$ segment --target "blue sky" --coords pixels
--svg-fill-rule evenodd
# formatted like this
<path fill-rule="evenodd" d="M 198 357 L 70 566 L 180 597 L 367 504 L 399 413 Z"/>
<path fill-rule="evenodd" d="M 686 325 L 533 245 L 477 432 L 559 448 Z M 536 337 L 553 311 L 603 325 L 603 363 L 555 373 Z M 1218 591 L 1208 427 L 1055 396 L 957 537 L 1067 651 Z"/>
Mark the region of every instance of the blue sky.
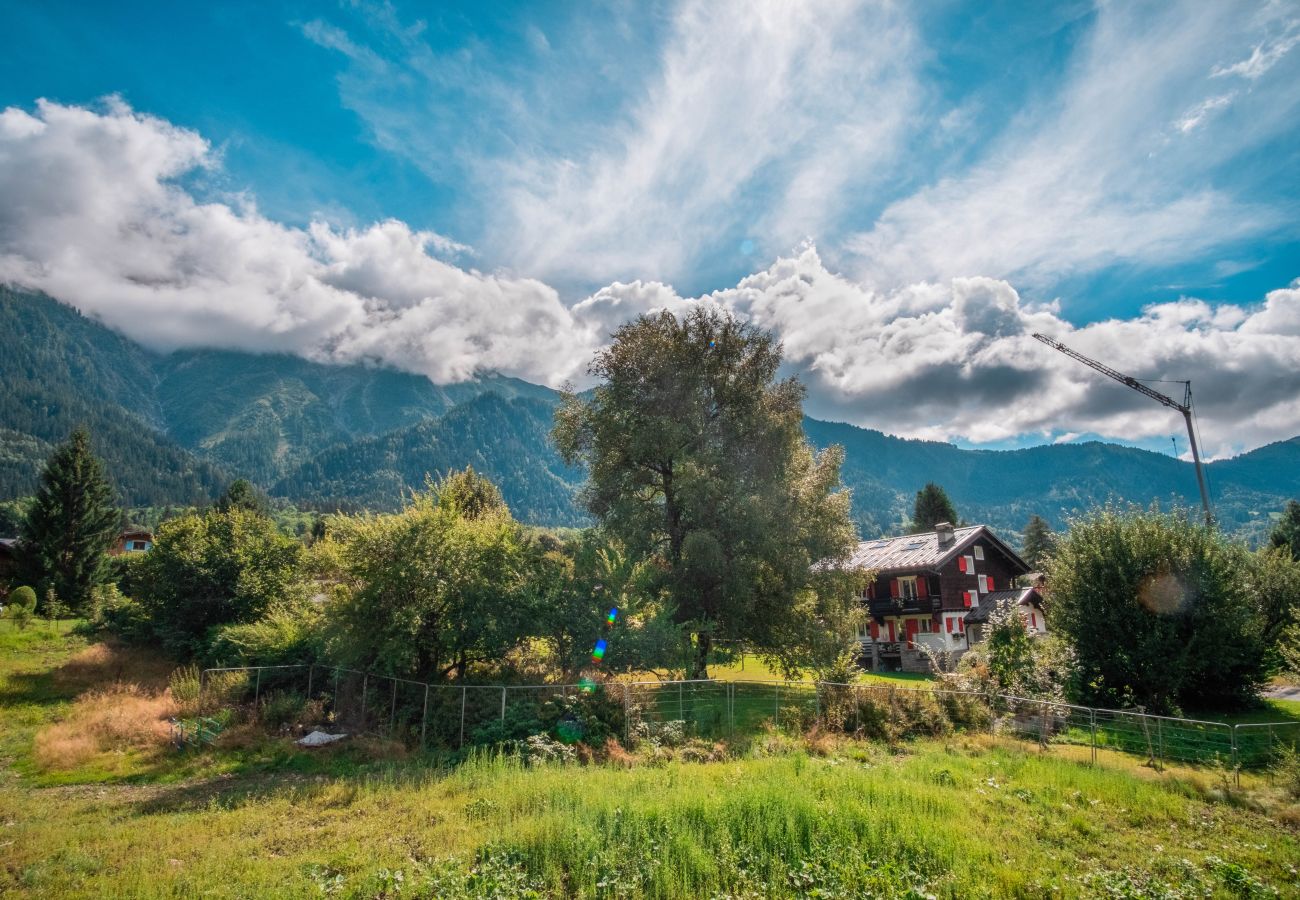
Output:
<path fill-rule="evenodd" d="M 1204 379 L 1206 410 L 1217 453 L 1300 433 L 1289 370 L 1300 360 L 1300 3 L 0 4 L 9 52 L 0 58 L 0 107 L 11 109 L 12 155 L 0 157 L 16 184 L 41 159 L 60 159 L 68 182 L 135 186 L 126 204 L 141 221 L 180 223 L 185 235 L 219 228 L 225 254 L 178 245 L 177 227 L 128 248 L 83 246 L 65 216 L 68 200 L 36 193 L 0 227 L 1 275 L 40 287 L 159 348 L 209 342 L 316 358 L 371 358 L 447 380 L 488 368 L 552 383 L 581 377 L 581 364 L 611 326 L 641 310 L 706 296 L 775 329 L 807 381 L 812 412 L 905 434 L 994 447 L 1097 435 L 1168 447 L 1144 409 L 1061 368 L 1060 381 L 1036 378 L 1046 361 L 1023 341 L 1030 326 L 1046 328 L 1142 376 Z M 106 271 L 86 258 L 134 259 L 150 272 Z M 187 266 L 202 274 L 179 279 L 158 274 Z M 248 273 L 290 273 L 270 284 Z"/>

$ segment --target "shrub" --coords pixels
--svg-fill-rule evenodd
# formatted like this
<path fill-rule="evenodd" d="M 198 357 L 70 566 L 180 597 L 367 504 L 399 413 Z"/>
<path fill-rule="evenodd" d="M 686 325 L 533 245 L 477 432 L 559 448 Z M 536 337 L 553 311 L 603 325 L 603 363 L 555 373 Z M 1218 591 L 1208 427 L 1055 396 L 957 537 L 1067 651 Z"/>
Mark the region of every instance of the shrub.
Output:
<path fill-rule="evenodd" d="M 305 698 L 300 694 L 277 690 L 267 694 L 260 700 L 259 716 L 264 725 L 273 729 L 279 729 L 284 726 L 294 724 L 301 719 L 306 703 Z"/>
<path fill-rule="evenodd" d="M 20 586 L 12 591 L 9 595 L 8 602 L 14 607 L 24 607 L 34 613 L 37 601 L 37 596 L 35 590 L 28 586 Z"/>
<path fill-rule="evenodd" d="M 1250 588 L 1247 553 L 1217 532 L 1191 521 L 1188 514 L 1108 507 L 1073 523 L 1050 560 L 1052 628 L 1069 640 L 1077 656 L 1079 671 L 1072 695 L 1088 705 L 1115 707 L 1131 700 L 1154 712 L 1176 711 L 1183 706 L 1236 707 L 1254 697 L 1266 676 L 1267 656 L 1260 614 Z"/>
<path fill-rule="evenodd" d="M 605 690 L 598 688 L 589 692 L 585 691 L 572 695 L 551 699 L 542 706 L 538 717 L 547 732 L 557 739 L 570 744 L 580 742 L 597 747 L 603 745 L 608 738 L 624 733 L 624 712 L 621 702 L 611 698 Z"/>
<path fill-rule="evenodd" d="M 89 624 L 93 631 L 107 631 L 131 643 L 146 643 L 153 639 L 153 629 L 148 614 L 140 604 L 121 593 L 118 587 L 111 583 L 97 587 L 92 596 Z"/>
<path fill-rule="evenodd" d="M 196 665 L 191 664 L 174 670 L 169 677 L 168 684 L 171 697 L 177 704 L 183 715 L 193 715 L 197 710 L 200 697 L 201 679 L 200 671 Z"/>
<path fill-rule="evenodd" d="M 858 692 L 848 724 L 872 738 L 893 743 L 903 739 L 919 736 L 940 736 L 952 730 L 952 723 L 946 712 L 946 708 L 931 691 L 891 690 L 885 691 L 866 690 Z"/>
<path fill-rule="evenodd" d="M 296 607 L 278 606 L 270 610 L 266 615 L 254 622 L 221 626 L 215 629 L 209 638 L 206 656 L 211 661 L 229 665 L 241 664 L 266 666 L 299 664 L 321 658 L 323 654 L 322 615 L 313 604 L 300 604 Z"/>
<path fill-rule="evenodd" d="M 556 762 L 567 763 L 576 762 L 577 758 L 576 752 L 572 746 L 552 739 L 544 734 L 534 734 L 524 739 L 519 746 L 522 756 L 529 762 Z"/>

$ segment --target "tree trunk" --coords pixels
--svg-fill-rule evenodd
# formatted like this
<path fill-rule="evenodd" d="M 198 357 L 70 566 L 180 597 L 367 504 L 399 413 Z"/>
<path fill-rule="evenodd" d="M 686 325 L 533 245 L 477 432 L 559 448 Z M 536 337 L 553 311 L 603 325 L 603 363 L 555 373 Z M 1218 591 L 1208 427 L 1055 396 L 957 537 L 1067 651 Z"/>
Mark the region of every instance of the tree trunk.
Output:
<path fill-rule="evenodd" d="M 693 679 L 704 679 L 708 678 L 707 669 L 708 655 L 711 649 L 711 635 L 704 632 L 697 632 L 696 637 L 695 653 L 692 663 L 692 670 L 688 676 Z"/>

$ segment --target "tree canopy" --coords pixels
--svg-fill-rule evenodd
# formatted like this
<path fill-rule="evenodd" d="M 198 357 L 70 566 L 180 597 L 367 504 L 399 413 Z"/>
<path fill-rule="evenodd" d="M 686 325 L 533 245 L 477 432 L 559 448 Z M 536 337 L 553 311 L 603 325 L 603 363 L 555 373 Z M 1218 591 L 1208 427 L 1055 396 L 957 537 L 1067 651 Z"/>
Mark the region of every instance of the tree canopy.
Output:
<path fill-rule="evenodd" d="M 1272 547 L 1286 548 L 1293 559 L 1300 561 L 1300 502 L 1290 499 L 1284 508 L 1280 518 L 1270 536 L 1270 543 Z"/>
<path fill-rule="evenodd" d="M 1050 559 L 1048 570 L 1053 627 L 1073 644 L 1079 664 L 1075 695 L 1090 705 L 1114 707 L 1140 703 L 1155 713 L 1194 707 L 1231 707 L 1253 699 L 1267 674 L 1266 649 L 1260 612 L 1252 595 L 1247 551 L 1181 514 L 1107 507 L 1074 522 Z"/>
<path fill-rule="evenodd" d="M 246 479 L 240 478 L 231 482 L 215 503 L 216 510 L 224 512 L 234 509 L 240 509 L 264 516 L 269 514 L 270 508 L 269 500 L 263 492 Z"/>
<path fill-rule="evenodd" d="M 587 465 L 586 505 L 603 527 L 632 553 L 650 560 L 677 622 L 695 638 L 694 676 L 703 676 L 713 638 L 742 639 L 783 666 L 805 665 L 829 643 L 819 639 L 851 624 L 852 574 L 839 569 L 857 539 L 849 516 L 849 495 L 839 487 L 842 452 L 837 446 L 815 455 L 801 431 L 803 388 L 796 379 L 777 379 L 782 350 L 772 335 L 719 310 L 699 306 L 679 320 L 668 312 L 643 316 L 621 327 L 588 369 L 600 382 L 588 397 L 566 392 L 557 414 L 555 440 L 566 460 Z"/>
<path fill-rule="evenodd" d="M 912 530 L 916 533 L 933 531 L 938 523 L 945 522 L 955 525 L 959 524 L 956 509 L 943 488 L 931 481 L 916 493 L 912 518 Z"/>
<path fill-rule="evenodd" d="M 1047 522 L 1035 513 L 1029 519 L 1025 527 L 1022 557 L 1033 569 L 1040 570 L 1044 567 L 1045 563 L 1055 544 L 1055 536 Z"/>
<path fill-rule="evenodd" d="M 42 596 L 51 588 L 72 610 L 83 611 L 89 602 L 93 589 L 107 577 L 108 561 L 105 554 L 118 534 L 122 514 L 113 506 L 113 492 L 104 474 L 102 463 L 91 451 L 89 432 L 79 427 L 51 454 L 41 475 L 40 484 L 22 527 L 22 556 L 29 575 Z"/>

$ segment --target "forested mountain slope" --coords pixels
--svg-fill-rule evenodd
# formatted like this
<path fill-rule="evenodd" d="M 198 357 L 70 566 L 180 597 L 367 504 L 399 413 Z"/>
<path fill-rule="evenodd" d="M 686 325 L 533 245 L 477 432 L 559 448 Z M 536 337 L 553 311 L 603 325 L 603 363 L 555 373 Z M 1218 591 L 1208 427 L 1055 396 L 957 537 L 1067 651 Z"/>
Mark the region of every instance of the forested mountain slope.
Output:
<path fill-rule="evenodd" d="M 79 423 L 87 424 L 127 505 L 190 504 L 212 498 L 229 478 L 245 476 L 279 497 L 328 509 L 395 509 L 407 489 L 421 486 L 425 477 L 469 465 L 498 481 L 517 516 L 541 524 L 578 524 L 585 521 L 577 496 L 582 474 L 563 465 L 549 439 L 555 391 L 490 373 L 470 383 L 438 387 L 421 376 L 361 365 L 331 366 L 286 356 L 211 350 L 156 354 L 45 296 L 0 287 L 0 500 L 28 494 L 52 445 Z M 1108 501 L 1199 504 L 1191 465 L 1158 453 L 1096 442 L 1004 451 L 965 450 L 942 442 L 905 440 L 855 426 L 805 419 L 807 436 L 820 448 L 835 442 L 845 447 L 844 482 L 854 490 L 854 513 L 864 537 L 902 529 L 915 491 L 929 480 L 944 485 L 965 520 L 989 522 L 1014 540 L 1030 514 L 1039 513 L 1060 529 L 1072 512 Z M 1300 438 L 1208 466 L 1216 511 L 1225 529 L 1258 540 L 1287 499 L 1300 496 Z"/>

